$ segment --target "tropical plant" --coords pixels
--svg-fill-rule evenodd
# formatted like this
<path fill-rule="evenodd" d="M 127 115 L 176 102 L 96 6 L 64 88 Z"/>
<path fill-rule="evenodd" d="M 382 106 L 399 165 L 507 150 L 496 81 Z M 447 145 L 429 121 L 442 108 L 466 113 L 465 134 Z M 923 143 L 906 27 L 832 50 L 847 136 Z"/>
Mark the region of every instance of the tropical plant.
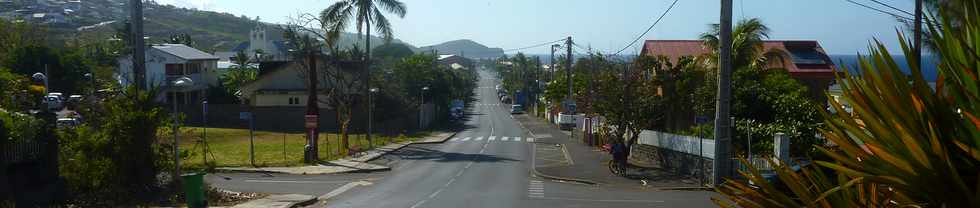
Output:
<path fill-rule="evenodd" d="M 908 43 L 902 41 L 902 47 L 910 64 L 911 75 L 904 74 L 884 45 L 876 41 L 870 56 L 859 60 L 860 76 L 846 74 L 837 81 L 842 84 L 843 99 L 850 103 L 854 113 L 829 114 L 822 110 L 826 125 L 820 129 L 822 134 L 838 146 L 817 148 L 829 158 L 816 160 L 816 165 L 805 166 L 800 173 L 794 172 L 786 165 L 777 165 L 778 178 L 787 189 L 781 189 L 763 179 L 756 169 L 741 173 L 757 186 L 749 186 L 745 182 L 729 180 L 715 189 L 727 199 L 712 199 L 720 206 L 731 207 L 980 207 L 980 125 L 977 115 L 980 111 L 980 70 L 980 15 L 957 16 L 963 20 L 957 28 L 949 16 L 958 14 L 940 9 L 940 25 L 928 24 L 940 59 L 938 79 L 934 90 L 925 80 Z M 972 2 L 950 1 L 952 7 L 960 8 L 967 14 L 980 14 L 980 6 Z M 831 98 L 831 106 L 839 112 L 844 112 L 842 105 Z M 823 174 L 829 169 L 836 174 Z"/>
<path fill-rule="evenodd" d="M 182 34 L 177 34 L 171 35 L 167 41 L 168 43 L 173 44 L 182 44 L 191 47 L 195 47 L 195 43 L 191 36 L 185 33 L 180 33 Z"/>
<path fill-rule="evenodd" d="M 741 19 L 732 31 L 732 59 L 733 69 L 749 67 L 760 69 L 764 67 L 769 59 L 781 57 L 770 51 L 765 51 L 763 41 L 769 38 L 770 29 L 759 18 L 753 18 L 749 19 Z M 700 38 L 708 48 L 713 48 L 712 60 L 717 62 L 718 50 L 720 47 L 719 40 L 720 28 L 720 24 L 710 24 L 708 32 L 701 34 Z M 713 64 L 710 66 L 717 66 L 717 64 Z"/>
<path fill-rule="evenodd" d="M 661 122 L 664 114 L 664 97 L 657 94 L 657 85 L 653 82 L 643 79 L 644 71 L 635 69 L 618 73 L 614 71 L 607 71 L 599 75 L 599 80 L 596 84 L 596 98 L 593 105 L 596 112 L 604 117 L 604 122 L 613 127 L 608 138 L 626 144 L 626 156 L 630 153 L 632 147 L 637 141 L 642 130 L 647 129 L 657 122 Z"/>
<path fill-rule="evenodd" d="M 240 50 L 232 59 L 236 65 L 229 69 L 226 73 L 222 75 L 222 84 L 228 92 L 228 94 L 233 95 L 241 99 L 243 95 L 241 92 L 242 88 L 246 84 L 255 80 L 258 74 L 257 69 L 253 67 L 247 54 Z"/>
<path fill-rule="evenodd" d="M 85 106 L 87 108 L 99 108 L 91 112 L 101 112 L 97 115 L 90 115 L 84 124 L 70 131 L 59 131 L 59 172 L 68 187 L 70 203 L 78 206 L 91 207 L 133 206 L 143 204 L 157 198 L 161 185 L 157 178 L 158 174 L 172 165 L 173 157 L 168 157 L 171 146 L 166 141 L 161 141 L 158 135 L 166 123 L 167 113 L 155 103 L 156 90 L 138 91 L 133 87 L 129 87 L 122 93 L 109 97 L 101 104 Z"/>

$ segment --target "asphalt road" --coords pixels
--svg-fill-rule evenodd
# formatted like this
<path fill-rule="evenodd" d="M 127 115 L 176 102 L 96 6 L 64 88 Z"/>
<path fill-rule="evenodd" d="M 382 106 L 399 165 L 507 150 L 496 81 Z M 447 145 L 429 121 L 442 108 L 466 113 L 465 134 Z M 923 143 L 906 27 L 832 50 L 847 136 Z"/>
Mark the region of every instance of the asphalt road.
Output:
<path fill-rule="evenodd" d="M 549 207 L 713 207 L 709 199 L 711 195 L 705 192 L 663 191 L 652 189 L 616 189 L 585 185 L 561 183 L 533 176 L 529 172 L 533 139 L 528 138 L 529 134 L 509 114 L 509 105 L 500 103 L 494 86 L 500 82 L 485 70 L 481 75 L 476 101 L 469 110 L 469 120 L 465 122 L 467 129 L 457 134 L 454 139 L 442 144 L 424 145 L 413 145 L 388 155 L 376 162 L 388 164 L 393 169 L 382 178 L 372 181 L 372 185 L 356 187 L 327 201 L 326 207 Z"/>
<path fill-rule="evenodd" d="M 711 194 L 704 192 L 672 191 L 660 191 L 653 188 L 636 187 L 630 188 L 563 183 L 533 176 L 530 171 L 532 156 L 532 138 L 509 113 L 510 105 L 499 103 L 494 86 L 499 83 L 489 72 L 482 72 L 476 100 L 469 108 L 465 129 L 447 142 L 440 144 L 411 145 L 371 162 L 389 166 L 393 170 L 386 172 L 321 175 L 260 174 L 256 173 L 228 174 L 214 174 L 207 176 L 207 181 L 214 186 L 232 191 L 274 193 L 295 193 L 319 196 L 332 192 L 332 198 L 313 206 L 338 207 L 403 207 L 407 208 L 428 207 L 682 207 L 714 207 L 710 201 Z"/>

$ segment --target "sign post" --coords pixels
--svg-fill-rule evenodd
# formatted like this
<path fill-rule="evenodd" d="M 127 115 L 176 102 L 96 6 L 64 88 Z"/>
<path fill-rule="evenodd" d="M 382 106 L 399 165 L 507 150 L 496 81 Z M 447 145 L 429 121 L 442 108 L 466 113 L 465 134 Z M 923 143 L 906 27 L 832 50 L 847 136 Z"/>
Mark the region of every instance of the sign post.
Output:
<path fill-rule="evenodd" d="M 699 168 L 700 172 L 699 181 L 701 185 L 704 185 L 704 179 L 706 175 L 704 172 L 705 170 L 704 165 L 703 144 L 703 134 L 702 136 L 703 129 L 699 128 L 698 129 L 698 133 L 697 131 L 699 142 Z M 695 119 L 695 125 L 698 125 L 703 124 L 708 122 L 708 118 L 705 116 L 696 116 Z"/>
<path fill-rule="evenodd" d="M 248 120 L 249 124 L 250 143 L 249 152 L 250 162 L 254 168 L 256 166 L 254 158 L 254 121 L 253 116 L 251 112 L 240 112 L 239 117 L 243 120 Z"/>
<path fill-rule="evenodd" d="M 317 133 L 318 123 L 318 115 L 304 115 L 304 125 L 307 130 L 307 145 L 306 149 L 305 160 L 309 163 L 315 162 L 318 158 L 318 150 L 316 142 L 318 137 Z"/>

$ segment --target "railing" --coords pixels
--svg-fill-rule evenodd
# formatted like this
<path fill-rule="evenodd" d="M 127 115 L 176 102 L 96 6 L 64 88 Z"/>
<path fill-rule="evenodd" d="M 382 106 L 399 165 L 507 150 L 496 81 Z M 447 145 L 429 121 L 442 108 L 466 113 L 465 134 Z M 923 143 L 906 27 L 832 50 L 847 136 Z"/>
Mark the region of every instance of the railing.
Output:
<path fill-rule="evenodd" d="M 45 150 L 44 147 L 44 142 L 33 140 L 27 141 L 11 141 L 6 143 L 0 144 L 0 164 L 18 163 L 21 162 L 37 160 L 42 156 Z"/>

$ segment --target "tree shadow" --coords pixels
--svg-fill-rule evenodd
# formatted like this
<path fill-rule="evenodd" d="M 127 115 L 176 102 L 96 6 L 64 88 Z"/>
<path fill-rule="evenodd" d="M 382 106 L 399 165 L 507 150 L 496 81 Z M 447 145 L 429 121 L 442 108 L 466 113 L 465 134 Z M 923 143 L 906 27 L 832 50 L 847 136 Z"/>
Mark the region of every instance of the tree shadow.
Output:
<path fill-rule="evenodd" d="M 388 154 L 389 156 L 393 156 L 403 160 L 426 160 L 438 162 L 466 162 L 487 163 L 510 162 L 522 161 L 516 159 L 485 154 L 473 154 L 463 153 L 447 152 L 421 147 L 406 147 L 394 152 Z"/>

